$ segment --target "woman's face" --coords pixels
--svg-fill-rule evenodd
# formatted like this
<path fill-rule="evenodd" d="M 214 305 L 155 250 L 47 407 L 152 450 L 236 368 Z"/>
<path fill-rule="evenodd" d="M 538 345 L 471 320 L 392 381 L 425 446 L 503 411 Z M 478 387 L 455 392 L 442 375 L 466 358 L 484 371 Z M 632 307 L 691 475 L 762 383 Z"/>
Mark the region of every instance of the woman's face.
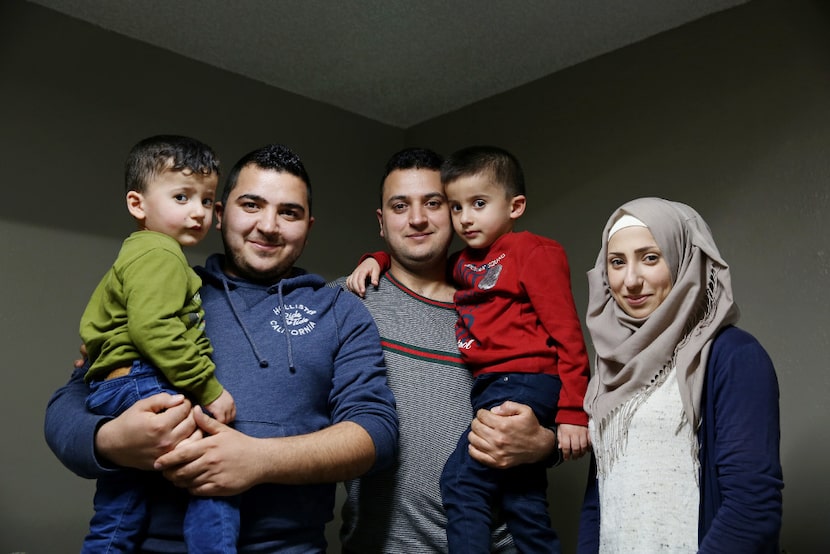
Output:
<path fill-rule="evenodd" d="M 608 282 L 613 296 L 618 305 L 629 315 L 636 318 L 644 318 L 650 315 L 666 298 L 672 287 L 670 271 L 661 251 L 648 228 L 639 226 L 622 228 L 610 237 L 608 244 L 607 263 Z"/>

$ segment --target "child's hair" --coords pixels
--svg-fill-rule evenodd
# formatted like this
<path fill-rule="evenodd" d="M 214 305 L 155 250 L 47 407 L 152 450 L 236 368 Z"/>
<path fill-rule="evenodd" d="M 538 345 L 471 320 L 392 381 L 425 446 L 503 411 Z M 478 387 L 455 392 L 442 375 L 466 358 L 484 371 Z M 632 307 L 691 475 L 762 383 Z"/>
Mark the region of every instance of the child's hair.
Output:
<path fill-rule="evenodd" d="M 386 164 L 384 172 L 380 182 L 380 202 L 383 203 L 383 191 L 385 180 L 393 171 L 398 170 L 421 169 L 436 171 L 440 171 L 443 161 L 443 157 L 431 150 L 424 148 L 413 147 L 401 150 L 392 155 Z"/>
<path fill-rule="evenodd" d="M 237 184 L 239 174 L 244 167 L 251 165 L 261 169 L 291 174 L 303 181 L 306 185 L 309 210 L 311 213 L 312 193 L 310 179 L 299 156 L 286 146 L 279 144 L 269 144 L 248 153 L 237 162 L 229 172 L 221 198 L 222 203 L 225 204 L 230 194 Z"/>
<path fill-rule="evenodd" d="M 219 174 L 220 163 L 218 158 L 210 147 L 203 143 L 190 137 L 174 135 L 157 135 L 142 140 L 133 147 L 128 155 L 125 166 L 125 181 L 126 191 L 145 192 L 147 186 L 151 181 L 165 170 L 180 171 L 187 170 L 204 175 Z"/>
<path fill-rule="evenodd" d="M 471 146 L 457 151 L 450 155 L 444 162 L 441 168 L 441 182 L 445 185 L 463 177 L 485 174 L 489 174 L 495 184 L 503 188 L 509 197 L 520 195 L 525 195 L 525 184 L 523 172 L 519 163 L 515 156 L 503 149 L 492 146 Z"/>

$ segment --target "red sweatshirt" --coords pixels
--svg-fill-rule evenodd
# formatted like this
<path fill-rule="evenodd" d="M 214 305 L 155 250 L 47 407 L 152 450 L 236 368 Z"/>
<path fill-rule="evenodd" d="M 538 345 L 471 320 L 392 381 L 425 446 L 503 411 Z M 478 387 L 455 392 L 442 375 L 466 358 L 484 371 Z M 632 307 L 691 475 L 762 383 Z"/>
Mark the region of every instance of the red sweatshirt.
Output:
<path fill-rule="evenodd" d="M 454 298 L 459 316 L 456 328 L 459 349 L 463 359 L 475 377 L 485 373 L 516 372 L 558 374 L 562 384 L 556 422 L 587 426 L 587 416 L 583 410 L 583 401 L 589 377 L 589 365 L 582 331 L 571 292 L 569 267 L 564 249 L 556 241 L 527 232 L 505 234 L 486 249 L 466 248 L 449 258 L 453 279 L 459 287 Z M 372 254 L 386 272 L 389 267 L 389 256 L 383 253 Z"/>

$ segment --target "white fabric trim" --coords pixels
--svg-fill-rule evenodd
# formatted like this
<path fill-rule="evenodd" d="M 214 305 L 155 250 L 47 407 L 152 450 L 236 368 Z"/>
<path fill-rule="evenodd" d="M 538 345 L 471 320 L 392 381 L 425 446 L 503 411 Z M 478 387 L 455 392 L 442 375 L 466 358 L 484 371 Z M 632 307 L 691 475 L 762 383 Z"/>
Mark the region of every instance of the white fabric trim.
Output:
<path fill-rule="evenodd" d="M 624 214 L 616 221 L 609 231 L 608 237 L 610 238 L 612 236 L 618 231 L 624 228 L 629 227 L 637 226 L 647 228 L 647 225 L 637 218 L 633 216 L 628 214 Z"/>

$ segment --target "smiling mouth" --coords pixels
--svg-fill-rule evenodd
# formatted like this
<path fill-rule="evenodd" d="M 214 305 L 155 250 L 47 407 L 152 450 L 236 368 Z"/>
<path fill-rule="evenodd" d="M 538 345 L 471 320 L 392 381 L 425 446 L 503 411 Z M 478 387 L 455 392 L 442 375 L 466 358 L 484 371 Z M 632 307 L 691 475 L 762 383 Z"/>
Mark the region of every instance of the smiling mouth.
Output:
<path fill-rule="evenodd" d="M 274 250 L 279 248 L 284 245 L 280 243 L 274 243 L 252 240 L 249 241 L 249 243 L 256 248 L 262 250 Z"/>

